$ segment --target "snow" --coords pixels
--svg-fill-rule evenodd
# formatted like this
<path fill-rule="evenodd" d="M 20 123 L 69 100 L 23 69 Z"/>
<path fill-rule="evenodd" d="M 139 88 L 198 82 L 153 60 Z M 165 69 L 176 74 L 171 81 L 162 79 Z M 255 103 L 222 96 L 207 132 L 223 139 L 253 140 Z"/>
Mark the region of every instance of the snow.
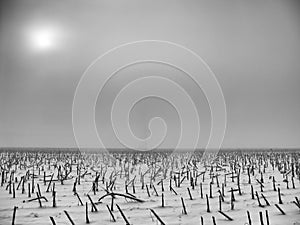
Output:
<path fill-rule="evenodd" d="M 273 169 L 268 158 L 268 167 L 263 175 L 265 188 L 262 192 L 271 205 L 267 206 L 261 195 L 260 186 L 256 179 L 260 180 L 261 176 L 256 167 L 255 175 L 250 177 L 254 190 L 258 192 L 260 200 L 264 207 L 259 207 L 256 199 L 251 199 L 251 191 L 246 170 L 240 172 L 240 184 L 242 196 L 236 190 L 235 195 L 234 209 L 231 211 L 230 196 L 230 188 L 237 189 L 237 177 L 233 182 L 227 175 L 227 184 L 225 188 L 225 200 L 222 204 L 222 211 L 231 217 L 234 221 L 230 221 L 218 212 L 219 208 L 219 195 L 217 191 L 221 189 L 221 185 L 224 181 L 224 174 L 231 171 L 229 165 L 223 166 L 224 171 L 214 171 L 214 174 L 219 173 L 219 189 L 215 179 L 213 186 L 213 198 L 209 198 L 211 212 L 206 212 L 206 200 L 205 195 L 209 193 L 209 184 L 211 180 L 209 174 L 210 168 L 207 168 L 203 185 L 203 200 L 200 196 L 199 184 L 202 180 L 202 175 L 198 177 L 197 185 L 193 191 L 189 180 L 185 179 L 178 188 L 172 180 L 172 185 L 178 196 L 169 190 L 169 175 L 171 166 L 167 173 L 167 178 L 163 180 L 164 184 L 164 191 L 165 207 L 161 207 L 161 185 L 156 184 L 163 178 L 162 172 L 158 174 L 153 183 L 157 190 L 159 196 L 155 195 L 153 188 L 149 189 L 151 196 L 147 195 L 146 187 L 142 188 L 140 173 L 144 173 L 150 168 L 145 163 L 141 162 L 134 166 L 130 165 L 129 170 L 129 181 L 135 177 L 135 196 L 145 201 L 141 203 L 119 197 L 115 198 L 114 203 L 118 204 L 131 224 L 160 224 L 149 209 L 153 209 L 166 224 L 201 224 L 200 217 L 204 218 L 204 224 L 213 224 L 212 215 L 216 218 L 216 225 L 248 225 L 247 210 L 251 213 L 252 224 L 260 224 L 259 212 L 263 212 L 264 224 L 266 224 L 266 210 L 268 210 L 270 225 L 300 225 L 300 210 L 293 202 L 296 197 L 300 198 L 300 180 L 295 176 L 295 189 L 293 189 L 291 181 L 291 173 L 288 174 L 289 184 L 288 190 L 283 175 L 277 168 Z M 43 200 L 41 209 L 37 200 L 28 202 L 27 181 L 25 185 L 25 193 L 21 194 L 21 187 L 16 192 L 16 199 L 6 190 L 7 182 L 0 189 L 0 224 L 12 224 L 13 207 L 18 205 L 15 224 L 51 224 L 50 215 L 54 218 L 56 224 L 71 224 L 63 210 L 68 212 L 76 225 L 85 224 L 85 206 L 81 206 L 77 198 L 72 191 L 74 181 L 77 176 L 75 164 L 68 178 L 62 186 L 60 181 L 55 181 L 56 201 L 57 207 L 52 207 L 52 191 L 46 192 L 48 184 L 44 185 L 42 170 L 34 182 L 40 185 L 42 196 L 47 197 L 48 203 Z M 100 176 L 99 189 L 95 196 L 91 188 L 97 172 L 104 168 L 103 158 L 102 154 L 84 155 L 84 166 L 81 170 L 82 175 L 86 170 L 88 174 L 81 178 L 80 185 L 77 185 L 77 191 L 84 204 L 88 202 L 90 224 L 125 224 L 123 219 L 115 204 L 113 213 L 117 222 L 112 221 L 106 205 L 110 206 L 112 197 L 107 197 L 97 205 L 98 212 L 91 212 L 91 205 L 87 195 L 88 193 L 95 202 L 106 193 L 105 188 L 105 182 L 109 182 L 109 177 L 113 171 L 122 171 L 119 163 L 108 165 L 104 185 Z M 125 194 L 125 186 L 126 176 L 117 174 L 116 179 L 116 188 L 113 192 Z M 283 216 L 275 206 L 278 202 L 278 192 L 273 190 L 272 177 L 276 178 L 276 188 L 280 187 L 283 204 L 278 205 L 287 213 Z M 57 179 L 57 168 L 49 167 L 45 162 L 44 167 L 47 175 L 55 174 L 53 179 Z M 27 169 L 17 169 L 15 175 L 18 179 L 26 173 Z M 188 215 L 182 214 L 181 196 L 183 197 Z M 198 172 L 205 171 L 204 164 L 197 162 Z M 144 183 L 149 185 L 150 173 L 146 173 Z M 191 190 L 193 201 L 189 199 L 187 187 Z M 132 187 L 130 184 L 128 188 L 129 193 L 133 194 Z M 182 164 L 176 168 L 172 171 L 180 171 Z M 156 162 L 157 166 L 162 166 L 164 162 Z M 59 163 L 63 166 L 65 157 Z M 35 198 L 37 194 L 32 194 L 31 198 Z M 37 167 L 34 174 L 38 175 Z M 124 159 L 120 165 L 124 166 Z M 14 185 L 17 187 L 18 181 Z"/>

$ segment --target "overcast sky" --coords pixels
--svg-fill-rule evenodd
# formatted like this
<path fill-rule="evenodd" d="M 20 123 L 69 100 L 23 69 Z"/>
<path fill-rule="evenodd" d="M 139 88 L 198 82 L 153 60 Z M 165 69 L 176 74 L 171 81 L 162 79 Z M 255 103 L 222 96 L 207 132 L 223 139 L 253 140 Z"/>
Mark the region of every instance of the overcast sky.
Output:
<path fill-rule="evenodd" d="M 0 146 L 72 147 L 76 145 L 72 128 L 72 103 L 75 89 L 84 71 L 94 59 L 113 47 L 128 42 L 146 39 L 156 39 L 174 42 L 190 48 L 202 57 L 214 72 L 223 90 L 227 109 L 227 129 L 222 147 L 300 147 L 300 3 L 296 0 L 264 0 L 254 1 L 242 0 L 176 1 L 172 0 L 160 1 L 141 0 L 123 1 L 102 0 L 96 1 L 61 0 L 57 1 L 41 0 L 2 0 L 0 9 Z M 200 147 L 208 137 L 209 125 L 209 112 L 205 98 L 182 73 L 157 65 L 146 64 L 130 67 L 117 76 L 127 77 L 120 82 L 116 76 L 106 87 L 106 91 L 96 108 L 100 112 L 96 114 L 97 125 L 107 147 L 119 146 L 105 117 L 101 117 L 101 109 L 110 106 L 107 102 L 123 85 L 144 73 L 164 71 L 167 76 L 183 83 L 197 101 L 197 109 L 201 111 L 203 130 Z M 144 101 L 134 109 L 131 116 L 133 129 L 139 137 L 147 137 L 147 121 L 156 114 L 164 117 L 170 129 L 164 147 L 174 146 L 172 140 L 178 138 L 178 116 L 172 107 L 158 99 Z M 44 35 L 44 40 L 36 39 Z"/>

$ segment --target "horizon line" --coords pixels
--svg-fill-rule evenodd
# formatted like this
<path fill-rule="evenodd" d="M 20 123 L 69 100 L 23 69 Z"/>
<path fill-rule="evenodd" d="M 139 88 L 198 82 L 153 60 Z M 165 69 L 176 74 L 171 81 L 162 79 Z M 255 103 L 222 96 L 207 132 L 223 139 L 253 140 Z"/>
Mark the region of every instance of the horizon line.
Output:
<path fill-rule="evenodd" d="M 138 151 L 139 150 L 123 147 L 111 147 L 107 148 L 91 147 L 81 147 L 83 148 L 77 147 L 55 147 L 45 146 L 41 147 L 33 146 L 21 146 L 23 147 L 17 146 L 19 147 L 11 146 L 6 146 L 4 147 L 0 147 L 0 150 L 7 149 L 19 149 L 17 148 L 24 149 L 79 149 L 94 150 L 98 149 L 99 150 L 106 150 L 104 149 L 113 150 L 134 150 Z M 269 146 L 271 147 L 222 147 L 218 148 L 221 150 L 224 149 L 224 150 L 229 149 L 234 149 L 238 150 L 245 149 L 262 149 L 266 150 L 266 149 L 270 150 L 275 149 L 300 149 L 300 146 L 292 146 L 294 147 L 287 146 L 273 147 Z M 194 148 L 196 149 L 190 148 L 181 148 L 181 150 L 203 150 L 205 149 L 210 150 L 214 150 L 217 148 L 207 148 L 202 147 L 198 148 Z M 159 150 L 167 150 L 176 149 L 174 148 L 167 148 L 166 147 L 162 148 L 150 149 L 146 150 L 145 148 L 145 151 Z"/>

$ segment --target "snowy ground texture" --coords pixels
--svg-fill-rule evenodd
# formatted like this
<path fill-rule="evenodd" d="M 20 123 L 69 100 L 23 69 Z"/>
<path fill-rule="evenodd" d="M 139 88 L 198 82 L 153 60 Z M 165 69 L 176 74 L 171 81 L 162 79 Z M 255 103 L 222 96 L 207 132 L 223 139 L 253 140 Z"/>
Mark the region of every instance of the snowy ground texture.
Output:
<path fill-rule="evenodd" d="M 149 224 L 182 224 L 227 225 L 238 225 L 251 224 L 246 213 L 249 212 L 252 225 L 300 225 L 300 167 L 300 153 L 293 151 L 238 152 L 232 151 L 220 152 L 217 157 L 209 156 L 204 159 L 201 152 L 172 154 L 159 152 L 145 153 L 120 152 L 109 155 L 100 153 L 48 152 L 26 152 L 1 152 L 0 224 L 13 224 L 13 208 L 17 205 L 14 224 L 72 224 L 64 211 L 68 213 L 74 224 L 78 225 L 87 224 L 87 215 L 90 224 L 128 224 L 144 225 Z M 221 211 L 234 220 L 231 221 L 219 212 L 221 203 Z M 253 186 L 254 198 L 252 200 L 251 184 Z M 115 193 L 124 195 L 111 198 Z M 55 192 L 55 207 L 53 207 L 53 196 Z M 283 210 L 284 214 L 274 205 L 276 204 Z M 150 211 L 152 210 L 157 214 L 161 221 Z M 27 190 L 30 183 L 30 198 Z M 186 215 L 182 203 L 182 198 L 186 209 Z M 86 216 L 86 202 L 89 210 Z M 261 211 L 263 223 L 259 220 Z M 209 213 L 207 207 L 207 198 L 209 202 Z M 266 211 L 270 219 L 267 223 Z M 38 185 L 41 197 L 39 202 L 39 194 Z M 92 210 L 93 202 L 96 209 Z M 110 213 L 109 208 L 114 218 L 114 222 Z M 105 194 L 110 194 L 100 200 Z M 280 189 L 280 203 L 278 189 Z M 82 204 L 76 194 L 81 198 Z M 164 200 L 162 206 L 162 194 Z"/>

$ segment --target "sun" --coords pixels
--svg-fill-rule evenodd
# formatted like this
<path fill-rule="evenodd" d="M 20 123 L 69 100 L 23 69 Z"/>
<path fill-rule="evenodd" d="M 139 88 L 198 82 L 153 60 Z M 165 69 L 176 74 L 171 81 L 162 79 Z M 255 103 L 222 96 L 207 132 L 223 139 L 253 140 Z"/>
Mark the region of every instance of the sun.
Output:
<path fill-rule="evenodd" d="M 55 33 L 53 30 L 49 29 L 37 29 L 39 30 L 34 30 L 31 35 L 31 39 L 32 45 L 36 48 L 40 50 L 46 50 L 54 47 L 55 43 Z"/>
<path fill-rule="evenodd" d="M 35 37 L 35 40 L 37 47 L 42 48 L 47 48 L 51 46 L 52 44 L 51 36 L 49 32 L 44 31 L 40 31 L 42 32 L 37 33 Z"/>

